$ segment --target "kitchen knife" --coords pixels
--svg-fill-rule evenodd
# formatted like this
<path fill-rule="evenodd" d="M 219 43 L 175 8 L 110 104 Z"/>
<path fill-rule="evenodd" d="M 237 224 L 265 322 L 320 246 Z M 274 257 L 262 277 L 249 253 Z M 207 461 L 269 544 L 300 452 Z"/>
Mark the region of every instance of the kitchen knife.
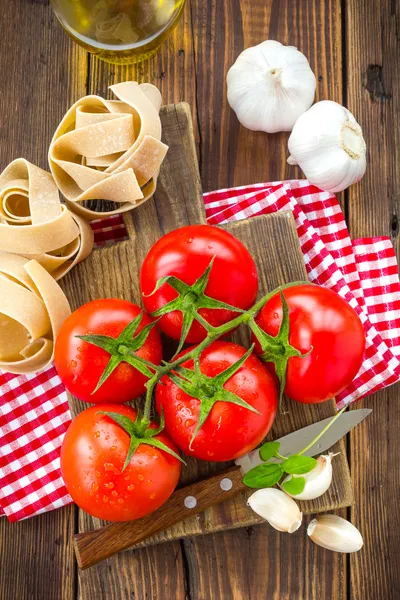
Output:
<path fill-rule="evenodd" d="M 99 529 L 74 535 L 74 546 L 79 567 L 83 569 L 90 567 L 120 551 L 125 550 L 161 531 L 187 518 L 236 495 L 240 492 L 249 489 L 242 481 L 243 473 L 262 462 L 259 456 L 259 451 L 255 450 L 237 460 L 236 465 L 223 472 L 176 490 L 164 505 L 154 512 L 136 521 L 113 523 Z M 371 409 L 361 409 L 344 413 L 339 417 L 322 437 L 305 453 L 310 456 L 322 453 L 333 445 L 370 414 Z M 298 452 L 309 443 L 324 429 L 332 418 L 327 418 L 276 440 L 281 443 L 280 453 L 286 456 Z"/>

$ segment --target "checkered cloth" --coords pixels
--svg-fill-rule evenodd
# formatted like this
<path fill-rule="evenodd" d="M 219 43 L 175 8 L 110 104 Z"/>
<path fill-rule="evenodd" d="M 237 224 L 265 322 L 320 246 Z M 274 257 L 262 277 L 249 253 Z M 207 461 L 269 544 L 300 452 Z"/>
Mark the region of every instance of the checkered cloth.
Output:
<path fill-rule="evenodd" d="M 358 313 L 365 329 L 367 341 L 364 363 L 354 381 L 338 398 L 338 408 L 400 380 L 400 285 L 395 254 L 389 239 L 384 237 L 354 240 L 350 239 L 342 211 L 334 195 L 322 191 L 302 180 L 261 184 L 204 194 L 207 219 L 210 224 L 218 224 L 284 210 L 291 210 L 294 216 L 308 277 L 311 281 L 337 291 Z M 65 389 L 52 366 L 38 374 L 19 376 L 6 373 L 0 375 L 0 506 L 11 522 L 63 506 L 72 502 L 60 475 L 59 454 L 62 440 L 70 421 L 70 416 Z M 123 218 L 119 215 L 92 223 L 97 246 L 127 238 Z"/>

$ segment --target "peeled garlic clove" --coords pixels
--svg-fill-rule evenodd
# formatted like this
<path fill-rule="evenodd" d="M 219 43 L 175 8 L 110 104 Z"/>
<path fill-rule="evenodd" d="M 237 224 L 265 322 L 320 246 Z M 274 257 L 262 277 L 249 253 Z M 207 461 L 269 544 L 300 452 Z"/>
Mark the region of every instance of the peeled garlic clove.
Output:
<path fill-rule="evenodd" d="M 292 165 L 299 165 L 309 182 L 326 191 L 333 192 L 342 191 L 362 178 L 366 169 L 366 146 L 360 125 L 356 121 L 353 115 L 344 107 L 334 101 L 322 101 L 317 103 L 299 117 L 294 126 L 288 142 L 289 151 L 291 155 L 287 162 Z"/>
<path fill-rule="evenodd" d="M 285 489 L 284 484 L 292 479 L 292 477 L 299 477 L 295 475 L 288 475 L 282 482 L 281 486 L 285 493 L 297 500 L 311 500 L 319 497 L 325 493 L 330 487 L 332 480 L 332 459 L 336 454 L 330 453 L 327 455 L 322 455 L 318 457 L 317 464 L 311 472 L 298 476 L 304 478 L 306 481 L 303 491 L 299 494 L 291 494 Z"/>
<path fill-rule="evenodd" d="M 316 85 L 316 80 L 306 57 L 293 46 L 285 46 L 276 41 L 268 40 L 255 46 L 248 48 L 241 53 L 227 74 L 227 99 L 242 125 L 251 130 L 273 133 L 280 131 L 290 131 L 295 123 L 297 118 L 309 108 L 314 100 Z"/>
<path fill-rule="evenodd" d="M 275 488 L 268 488 L 258 490 L 251 495 L 248 500 L 248 504 L 256 514 L 264 518 L 273 527 L 279 531 L 292 533 L 300 527 L 302 522 L 302 514 L 298 506 L 290 497 L 280 490 Z"/>
<path fill-rule="evenodd" d="M 358 551 L 363 547 L 363 539 L 357 528 L 350 522 L 336 515 L 323 515 L 312 520 L 308 526 L 307 533 L 313 542 L 326 549 L 337 552 L 346 553 L 350 553 Z"/>

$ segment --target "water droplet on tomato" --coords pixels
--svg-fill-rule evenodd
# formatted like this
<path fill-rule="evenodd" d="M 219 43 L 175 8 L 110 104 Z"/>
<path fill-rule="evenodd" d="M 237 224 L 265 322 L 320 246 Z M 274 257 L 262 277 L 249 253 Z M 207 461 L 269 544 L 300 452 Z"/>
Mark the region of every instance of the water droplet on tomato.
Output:
<path fill-rule="evenodd" d="M 125 501 L 121 498 L 120 498 L 116 501 L 120 504 L 123 504 L 124 502 Z"/>
<path fill-rule="evenodd" d="M 112 482 L 108 482 L 110 483 L 105 483 L 104 486 L 106 489 L 113 489 L 114 487 L 114 483 Z"/>
<path fill-rule="evenodd" d="M 133 491 L 135 488 L 136 487 L 132 484 L 128 485 L 130 486 L 127 486 L 128 491 Z"/>
<path fill-rule="evenodd" d="M 95 438 L 99 438 L 100 436 L 100 431 L 96 431 L 94 435 Z"/>
<path fill-rule="evenodd" d="M 147 480 L 146 484 L 147 483 L 149 485 L 153 484 L 152 483 L 152 481 L 151 480 Z"/>
<path fill-rule="evenodd" d="M 96 491 L 99 489 L 99 485 L 98 482 L 93 482 L 92 484 L 92 488 L 95 492 Z"/>
<path fill-rule="evenodd" d="M 106 435 L 105 438 L 106 441 L 109 440 L 110 436 L 108 435 Z"/>
<path fill-rule="evenodd" d="M 193 238 L 188 238 L 187 240 L 187 244 L 188 242 L 189 244 L 193 242 Z"/>
<path fill-rule="evenodd" d="M 96 477 L 100 477 L 101 476 L 100 471 L 96 470 L 95 473 Z"/>
<path fill-rule="evenodd" d="M 115 500 L 112 499 L 109 501 L 110 505 L 111 505 L 115 504 Z"/>
<path fill-rule="evenodd" d="M 103 502 L 106 503 L 109 501 L 109 497 L 105 495 L 103 497 Z"/>
<path fill-rule="evenodd" d="M 115 449 L 116 451 L 117 446 L 113 445 L 110 447 L 110 450 L 114 451 Z"/>
<path fill-rule="evenodd" d="M 105 471 L 109 471 L 114 473 L 118 473 L 119 472 L 117 468 L 115 467 L 113 463 L 104 463 L 104 467 Z"/>
<path fill-rule="evenodd" d="M 194 425 L 195 422 L 191 419 L 187 419 L 184 424 L 185 428 L 188 428 Z"/>
<path fill-rule="evenodd" d="M 178 417 L 177 419 L 177 423 L 180 424 L 182 423 L 182 418 Z"/>
<path fill-rule="evenodd" d="M 71 360 L 71 367 L 74 368 L 77 366 L 77 362 L 75 360 Z"/>
<path fill-rule="evenodd" d="M 214 456 L 214 452 L 209 451 L 208 450 L 207 455 L 211 457 Z"/>
<path fill-rule="evenodd" d="M 115 490 L 114 489 L 111 493 L 111 494 L 113 497 L 117 497 L 118 496 L 118 492 Z"/>
<path fill-rule="evenodd" d="M 155 497 L 155 493 L 151 493 L 149 497 L 150 499 L 154 499 Z"/>
<path fill-rule="evenodd" d="M 273 318 L 277 319 L 279 316 L 277 312 L 273 313 Z"/>
<path fill-rule="evenodd" d="M 142 481 L 143 481 L 144 478 L 143 475 L 139 474 L 138 477 L 139 480 Z"/>
<path fill-rule="evenodd" d="M 79 360 L 83 357 L 79 354 L 77 354 L 76 357 L 77 360 Z"/>
<path fill-rule="evenodd" d="M 77 349 L 78 352 L 82 352 L 82 347 L 78 346 Z"/>

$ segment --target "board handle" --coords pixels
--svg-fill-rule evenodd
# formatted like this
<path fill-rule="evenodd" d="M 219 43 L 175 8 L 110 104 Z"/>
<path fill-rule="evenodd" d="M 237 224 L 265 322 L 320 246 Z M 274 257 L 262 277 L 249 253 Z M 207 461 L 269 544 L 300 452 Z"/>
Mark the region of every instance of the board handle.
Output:
<path fill-rule="evenodd" d="M 183 520 L 231 497 L 248 488 L 243 483 L 240 467 L 234 466 L 226 471 L 176 490 L 167 501 L 156 511 L 135 521 L 113 523 L 95 530 L 74 535 L 74 547 L 79 568 L 86 569 L 119 552 L 127 549 L 141 542 L 147 538 Z"/>

